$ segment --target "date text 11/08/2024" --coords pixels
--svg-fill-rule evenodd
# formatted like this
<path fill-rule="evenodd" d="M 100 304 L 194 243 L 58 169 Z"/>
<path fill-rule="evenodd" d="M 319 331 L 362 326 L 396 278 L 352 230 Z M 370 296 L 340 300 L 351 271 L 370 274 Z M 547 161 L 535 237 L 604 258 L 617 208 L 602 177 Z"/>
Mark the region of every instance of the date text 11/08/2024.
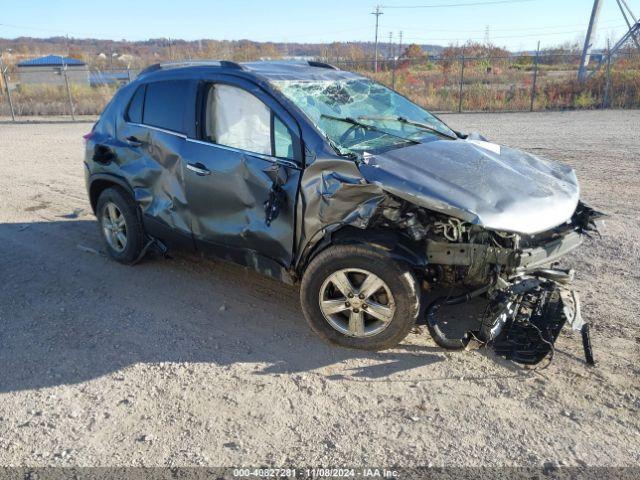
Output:
<path fill-rule="evenodd" d="M 367 478 L 398 478 L 399 472 L 395 470 L 380 468 L 364 468 L 360 469 L 346 468 L 303 468 L 299 469 L 293 468 L 262 468 L 256 469 L 245 468 L 241 469 L 233 469 L 233 477 L 265 477 L 288 478 L 335 478 L 339 477 L 352 478 L 358 477 Z"/>

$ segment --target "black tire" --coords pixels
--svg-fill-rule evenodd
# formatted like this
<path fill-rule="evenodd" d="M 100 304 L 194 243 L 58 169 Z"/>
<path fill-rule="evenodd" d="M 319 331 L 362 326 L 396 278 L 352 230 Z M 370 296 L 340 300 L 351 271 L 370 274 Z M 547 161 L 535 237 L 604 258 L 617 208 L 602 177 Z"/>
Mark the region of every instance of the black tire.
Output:
<path fill-rule="evenodd" d="M 109 256 L 113 259 L 124 264 L 131 264 L 135 262 L 141 254 L 144 244 L 144 230 L 138 212 L 137 206 L 132 197 L 126 191 L 119 187 L 112 187 L 104 190 L 100 195 L 97 203 L 96 212 L 99 230 Z M 121 251 L 114 249 L 107 240 L 103 227 L 103 218 L 106 214 L 106 210 L 109 203 L 114 203 L 124 218 L 127 239 L 125 248 Z"/>
<path fill-rule="evenodd" d="M 420 290 L 412 270 L 405 264 L 396 261 L 383 251 L 364 245 L 339 245 L 330 247 L 322 252 L 309 264 L 302 279 L 300 295 L 304 315 L 312 330 L 326 341 L 343 347 L 368 350 L 380 350 L 394 347 L 405 338 L 414 326 L 420 309 Z M 388 286 L 395 301 L 395 312 L 384 330 L 374 335 L 363 337 L 349 336 L 333 327 L 325 317 L 320 307 L 320 293 L 325 280 L 335 272 L 342 269 L 363 269 L 375 274 Z"/>

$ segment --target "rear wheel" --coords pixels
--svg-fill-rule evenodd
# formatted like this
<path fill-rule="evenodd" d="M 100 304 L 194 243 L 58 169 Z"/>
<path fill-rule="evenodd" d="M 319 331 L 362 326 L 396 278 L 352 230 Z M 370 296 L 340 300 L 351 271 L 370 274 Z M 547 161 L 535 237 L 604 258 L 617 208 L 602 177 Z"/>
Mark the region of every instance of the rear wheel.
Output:
<path fill-rule="evenodd" d="M 136 204 L 128 193 L 118 187 L 106 188 L 100 195 L 97 204 L 96 213 L 101 233 L 109 256 L 120 263 L 130 264 L 137 260 L 143 248 L 144 235 L 142 224 L 138 216 Z"/>
<path fill-rule="evenodd" d="M 332 343 L 346 347 L 370 350 L 378 350 L 393 347 L 405 338 L 415 323 L 419 308 L 419 292 L 415 278 L 409 267 L 392 259 L 384 252 L 367 246 L 347 245 L 331 247 L 321 253 L 311 262 L 304 275 L 301 287 L 301 301 L 305 317 L 313 330 L 324 339 Z"/>

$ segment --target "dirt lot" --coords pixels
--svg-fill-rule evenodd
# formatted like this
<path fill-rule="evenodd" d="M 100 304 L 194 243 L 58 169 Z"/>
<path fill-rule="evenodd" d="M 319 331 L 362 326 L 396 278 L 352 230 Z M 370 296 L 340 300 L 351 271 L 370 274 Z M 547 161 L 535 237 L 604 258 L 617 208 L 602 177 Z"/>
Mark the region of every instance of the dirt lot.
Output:
<path fill-rule="evenodd" d="M 376 354 L 345 350 L 325 345 L 308 330 L 298 305 L 298 291 L 229 264 L 179 254 L 174 260 L 155 259 L 131 268 L 106 260 L 84 190 L 81 135 L 89 130 L 90 124 L 0 125 L 0 465 L 120 465 L 175 466 L 198 465 L 447 465 L 638 465 L 640 461 L 640 317 L 640 111 L 593 112 L 443 116 L 456 129 L 483 131 L 490 139 L 565 161 L 577 169 L 586 201 L 611 214 L 603 239 L 588 242 L 567 260 L 578 270 L 576 285 L 583 299 L 583 315 L 593 322 L 593 339 L 598 366 L 590 369 L 584 365 L 579 336 L 566 331 L 557 342 L 556 358 L 547 370 L 530 371 L 481 351 L 444 353 L 424 333 L 411 335 L 401 348 Z"/>

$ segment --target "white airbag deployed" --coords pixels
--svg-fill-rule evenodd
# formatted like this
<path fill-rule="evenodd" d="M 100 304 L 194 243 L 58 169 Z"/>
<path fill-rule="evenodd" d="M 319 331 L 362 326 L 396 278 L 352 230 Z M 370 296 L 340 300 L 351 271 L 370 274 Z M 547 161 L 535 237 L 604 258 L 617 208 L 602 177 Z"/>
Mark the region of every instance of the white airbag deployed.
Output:
<path fill-rule="evenodd" d="M 235 87 L 219 84 L 214 87 L 214 102 L 213 137 L 218 144 L 267 155 L 271 155 L 270 118 L 270 110 L 258 99 L 248 92 Z"/>

